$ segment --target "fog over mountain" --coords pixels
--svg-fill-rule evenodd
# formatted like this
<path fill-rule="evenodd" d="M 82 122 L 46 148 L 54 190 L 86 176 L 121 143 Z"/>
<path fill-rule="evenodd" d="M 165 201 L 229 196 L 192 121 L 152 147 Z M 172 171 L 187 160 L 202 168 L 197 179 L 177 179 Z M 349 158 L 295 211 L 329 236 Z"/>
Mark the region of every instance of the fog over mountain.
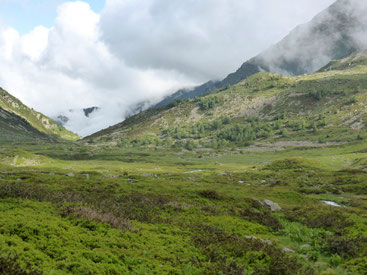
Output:
<path fill-rule="evenodd" d="M 278 43 L 253 58 L 249 59 L 235 72 L 230 74 L 221 81 L 210 81 L 204 84 L 191 89 L 183 89 L 167 97 L 155 106 L 165 105 L 178 99 L 186 99 L 206 94 L 214 90 L 235 84 L 256 73 L 263 71 L 288 75 L 295 75 L 306 74 L 314 72 L 327 64 L 332 60 L 346 57 L 356 50 L 367 48 L 367 21 L 364 15 L 367 13 L 367 3 L 355 0 L 339 0 L 322 12 L 316 16 L 308 23 L 297 26 L 293 31 Z"/>
<path fill-rule="evenodd" d="M 142 1 L 124 0 L 108 0 L 101 14 L 94 13 L 88 4 L 82 1 L 66 2 L 59 6 L 56 18 L 52 27 L 37 26 L 30 33 L 22 34 L 0 19 L 0 84 L 28 105 L 52 117 L 56 117 L 69 109 L 82 109 L 89 106 L 98 106 L 102 109 L 86 123 L 82 113 L 67 127 L 83 136 L 121 121 L 137 103 L 144 102 L 145 107 L 158 102 L 165 96 L 183 87 L 192 87 L 210 80 L 217 80 L 236 70 L 245 61 L 268 48 L 288 34 L 295 26 L 307 22 L 316 14 L 329 6 L 333 0 L 302 0 L 297 2 L 289 0 L 273 1 L 267 0 L 249 1 L 227 0 L 180 1 L 146 0 Z M 356 38 L 363 41 L 363 29 L 361 34 L 355 33 Z M 304 64 L 316 68 L 316 64 Z M 353 5 L 360 3 L 354 0 Z"/>

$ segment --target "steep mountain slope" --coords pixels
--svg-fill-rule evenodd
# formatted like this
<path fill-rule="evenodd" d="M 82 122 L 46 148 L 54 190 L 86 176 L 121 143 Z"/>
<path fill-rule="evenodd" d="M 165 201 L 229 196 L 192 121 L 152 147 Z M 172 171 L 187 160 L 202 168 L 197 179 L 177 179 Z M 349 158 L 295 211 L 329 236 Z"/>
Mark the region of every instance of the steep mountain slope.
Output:
<path fill-rule="evenodd" d="M 47 140 L 51 140 L 51 137 L 39 131 L 33 127 L 24 119 L 20 117 L 1 108 L 0 109 L 0 142 L 19 142 L 24 141 Z"/>
<path fill-rule="evenodd" d="M 340 142 L 347 142 L 351 140 L 364 137 L 367 120 L 367 112 L 365 105 L 367 98 L 367 62 L 361 62 L 366 55 L 360 51 L 349 58 L 332 63 L 321 72 L 309 75 L 295 76 L 286 76 L 277 74 L 261 73 L 252 76 L 238 84 L 203 97 L 187 100 L 156 109 L 152 109 L 132 117 L 122 123 L 99 132 L 87 138 L 88 142 L 99 142 L 113 144 L 121 146 L 144 146 L 183 147 L 189 149 L 197 148 L 244 147 L 261 142 L 267 145 L 271 142 L 280 142 L 284 144 L 320 146 Z M 354 66 L 347 65 L 358 55 L 360 61 Z M 335 64 L 339 64 L 337 70 L 333 70 Z M 311 143 L 303 143 L 299 141 L 306 141 Z"/>
<path fill-rule="evenodd" d="M 308 23 L 297 27 L 287 36 L 277 44 L 255 57 L 246 62 L 235 72 L 227 76 L 224 80 L 215 82 L 211 81 L 193 89 L 189 90 L 181 90 L 174 94 L 166 98 L 155 106 L 163 106 L 178 99 L 194 98 L 208 93 L 215 90 L 236 84 L 254 74 L 260 72 L 265 72 L 280 73 L 288 75 L 298 75 L 312 73 L 324 66 L 332 60 L 343 58 L 350 55 L 354 51 L 362 48 L 367 45 L 367 18 L 363 15 L 367 13 L 367 2 L 358 0 L 338 0 L 327 9 L 319 14 Z"/>
<path fill-rule="evenodd" d="M 192 89 L 182 89 L 169 96 L 168 96 L 162 100 L 162 101 L 152 107 L 154 108 L 167 105 L 168 104 L 177 100 L 182 100 L 186 99 L 193 98 L 207 94 L 214 90 L 219 89 L 223 87 L 223 83 L 220 81 L 210 81 L 206 83 L 203 83 L 205 84 L 199 86 Z"/>
<path fill-rule="evenodd" d="M 0 108 L 8 113 L 13 114 L 21 118 L 25 121 L 29 123 L 30 126 L 43 133 L 56 137 L 68 140 L 76 140 L 80 138 L 77 135 L 67 130 L 49 118 L 42 114 L 24 105 L 21 101 L 14 97 L 4 90 L 0 88 Z"/>

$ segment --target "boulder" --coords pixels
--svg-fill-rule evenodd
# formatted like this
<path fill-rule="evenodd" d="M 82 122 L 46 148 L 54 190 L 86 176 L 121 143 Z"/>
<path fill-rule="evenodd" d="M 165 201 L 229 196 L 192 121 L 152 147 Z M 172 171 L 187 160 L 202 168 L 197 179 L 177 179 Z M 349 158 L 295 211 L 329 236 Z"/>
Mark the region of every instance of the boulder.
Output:
<path fill-rule="evenodd" d="M 289 253 L 295 253 L 295 251 L 291 249 L 287 248 L 283 248 L 283 251 Z"/>
<path fill-rule="evenodd" d="M 279 206 L 280 205 L 276 203 L 269 200 L 264 200 L 264 202 L 265 206 L 269 208 L 270 210 L 274 212 L 282 210 L 283 209 Z"/>

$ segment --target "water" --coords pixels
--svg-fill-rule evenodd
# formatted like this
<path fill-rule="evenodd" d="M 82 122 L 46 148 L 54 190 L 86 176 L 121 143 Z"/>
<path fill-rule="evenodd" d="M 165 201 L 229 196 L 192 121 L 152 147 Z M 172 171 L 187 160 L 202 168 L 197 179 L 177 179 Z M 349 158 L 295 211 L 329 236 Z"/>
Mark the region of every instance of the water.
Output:
<path fill-rule="evenodd" d="M 322 202 L 323 202 L 328 205 L 336 207 L 340 207 L 342 206 L 337 203 L 332 201 L 327 201 L 323 200 Z"/>
<path fill-rule="evenodd" d="M 192 171 L 184 172 L 184 174 L 188 174 L 195 173 L 203 172 L 203 170 L 194 170 Z"/>

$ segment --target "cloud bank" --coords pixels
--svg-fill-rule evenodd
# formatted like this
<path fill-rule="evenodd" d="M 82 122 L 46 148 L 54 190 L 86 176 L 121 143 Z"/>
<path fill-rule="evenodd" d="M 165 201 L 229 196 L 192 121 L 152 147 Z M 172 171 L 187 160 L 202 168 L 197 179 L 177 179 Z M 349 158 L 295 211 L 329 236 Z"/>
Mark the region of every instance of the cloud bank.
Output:
<path fill-rule="evenodd" d="M 333 0 L 278 0 L 251 0 L 247 1 L 233 0 L 169 0 L 107 0 L 105 8 L 101 14 L 94 13 L 88 4 L 80 1 L 63 3 L 59 6 L 54 24 L 50 29 L 39 25 L 29 33 L 22 36 L 10 26 L 0 25 L 0 85 L 28 105 L 52 117 L 66 112 L 70 109 L 81 109 L 92 106 L 98 106 L 102 108 L 99 112 L 88 119 L 77 111 L 66 127 L 82 135 L 86 135 L 124 120 L 127 111 L 135 104 L 144 101 L 156 102 L 164 96 L 180 88 L 195 85 L 211 79 L 218 79 L 235 70 L 245 61 L 278 41 L 297 25 L 308 21 L 317 13 L 331 4 Z"/>

